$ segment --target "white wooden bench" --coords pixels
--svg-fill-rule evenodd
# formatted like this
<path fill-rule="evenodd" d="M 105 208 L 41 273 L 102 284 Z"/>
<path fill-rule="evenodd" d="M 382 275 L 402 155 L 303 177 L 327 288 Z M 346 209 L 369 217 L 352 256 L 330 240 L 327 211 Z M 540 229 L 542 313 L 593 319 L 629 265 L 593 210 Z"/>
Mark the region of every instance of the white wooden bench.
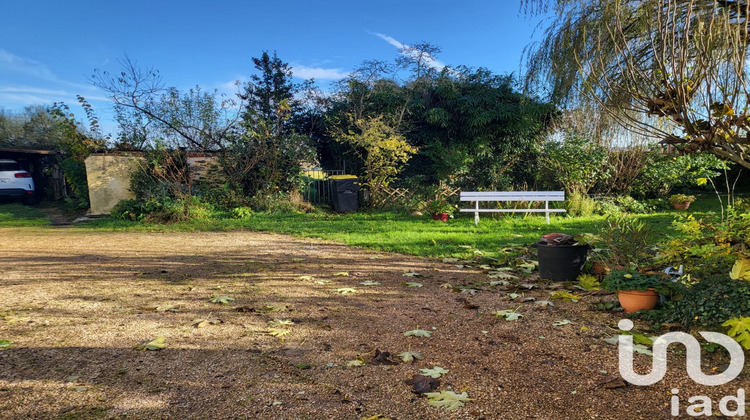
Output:
<path fill-rule="evenodd" d="M 553 209 L 549 208 L 549 201 L 565 201 L 564 191 L 524 191 L 522 192 L 460 192 L 460 201 L 464 201 L 475 202 L 475 208 L 460 209 L 460 212 L 473 212 L 475 215 L 475 224 L 478 224 L 479 218 L 479 213 L 488 212 L 521 212 L 525 213 L 532 212 L 545 212 L 547 224 L 550 224 L 549 213 L 567 212 L 565 209 Z M 496 208 L 480 208 L 479 202 L 497 202 L 499 201 L 512 201 L 545 202 L 545 208 L 510 209 Z"/>

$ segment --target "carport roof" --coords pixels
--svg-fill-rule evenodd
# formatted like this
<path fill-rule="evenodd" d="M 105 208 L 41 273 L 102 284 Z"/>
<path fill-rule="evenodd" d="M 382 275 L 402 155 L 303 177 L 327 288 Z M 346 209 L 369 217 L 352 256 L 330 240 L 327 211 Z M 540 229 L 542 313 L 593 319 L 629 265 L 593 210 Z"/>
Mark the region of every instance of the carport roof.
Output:
<path fill-rule="evenodd" d="M 51 155 L 55 155 L 57 151 L 51 150 L 37 150 L 31 149 L 9 148 L 4 148 L 0 147 L 0 153 L 6 152 L 7 153 L 19 153 L 30 154 Z"/>

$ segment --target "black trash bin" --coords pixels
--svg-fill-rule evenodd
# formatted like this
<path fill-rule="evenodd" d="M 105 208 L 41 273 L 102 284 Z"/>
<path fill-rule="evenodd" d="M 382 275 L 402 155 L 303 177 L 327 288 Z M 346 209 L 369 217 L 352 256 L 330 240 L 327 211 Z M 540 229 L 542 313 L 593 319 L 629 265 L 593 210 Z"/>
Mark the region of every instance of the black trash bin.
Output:
<path fill-rule="evenodd" d="M 359 185 L 357 177 L 352 175 L 341 175 L 332 177 L 332 203 L 333 207 L 336 212 L 350 212 L 358 210 L 358 201 Z"/>
<path fill-rule="evenodd" d="M 539 265 L 539 273 L 541 278 L 554 281 L 573 281 L 580 275 L 587 260 L 587 255 L 590 245 L 548 245 L 537 242 L 533 245 L 537 248 L 537 254 Z"/>

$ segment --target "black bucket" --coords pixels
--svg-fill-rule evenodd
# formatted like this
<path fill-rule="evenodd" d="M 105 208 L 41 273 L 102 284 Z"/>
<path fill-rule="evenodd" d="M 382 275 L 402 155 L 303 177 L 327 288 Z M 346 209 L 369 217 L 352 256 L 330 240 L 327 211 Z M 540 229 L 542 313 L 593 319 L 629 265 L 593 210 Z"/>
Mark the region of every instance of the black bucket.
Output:
<path fill-rule="evenodd" d="M 541 279 L 546 279 L 554 281 L 573 281 L 580 275 L 587 260 L 587 255 L 590 245 L 560 245 L 552 246 L 544 244 L 536 243 L 533 246 L 537 247 L 537 254 L 539 265 L 539 271 Z"/>

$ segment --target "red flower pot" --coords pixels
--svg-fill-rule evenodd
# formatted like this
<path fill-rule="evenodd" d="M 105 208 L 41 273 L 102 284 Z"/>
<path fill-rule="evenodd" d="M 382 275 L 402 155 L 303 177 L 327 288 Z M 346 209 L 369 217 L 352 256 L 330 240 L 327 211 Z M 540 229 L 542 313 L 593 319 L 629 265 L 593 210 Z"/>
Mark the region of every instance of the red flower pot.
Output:
<path fill-rule="evenodd" d="M 689 208 L 690 204 L 690 202 L 684 202 L 680 203 L 673 203 L 673 206 L 675 210 L 686 210 Z"/>
<path fill-rule="evenodd" d="M 432 213 L 432 217 L 435 221 L 436 220 L 444 222 L 447 222 L 450 216 L 448 213 L 434 213 L 433 215 Z"/>

